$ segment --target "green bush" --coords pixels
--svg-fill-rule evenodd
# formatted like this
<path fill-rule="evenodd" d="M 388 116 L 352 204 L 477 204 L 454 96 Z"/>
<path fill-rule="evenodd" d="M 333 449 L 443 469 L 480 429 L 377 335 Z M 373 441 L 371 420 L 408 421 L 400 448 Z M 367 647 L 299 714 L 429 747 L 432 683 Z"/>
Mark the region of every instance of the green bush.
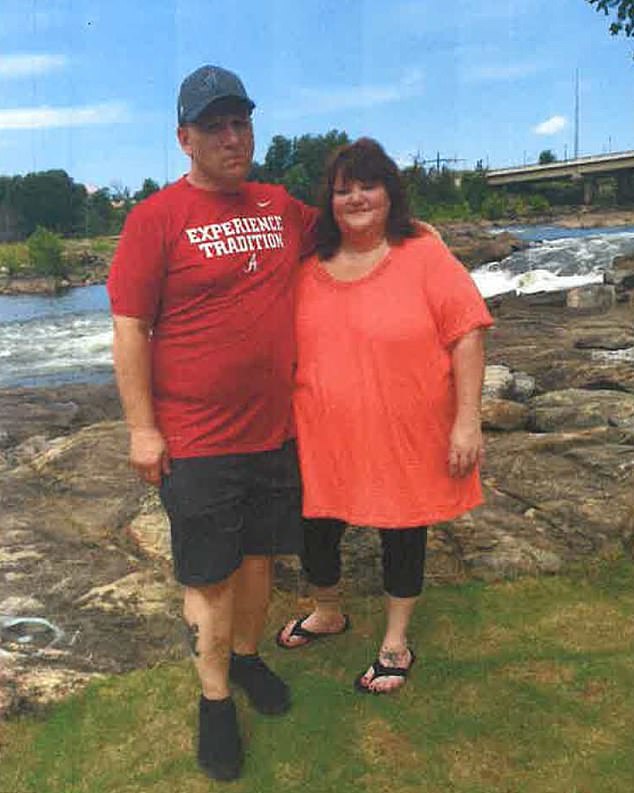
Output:
<path fill-rule="evenodd" d="M 63 257 L 63 246 L 60 237 L 44 227 L 38 226 L 27 240 L 28 253 L 30 263 L 36 273 L 46 276 L 63 277 L 66 273 L 66 267 Z"/>
<path fill-rule="evenodd" d="M 492 193 L 485 198 L 482 204 L 481 210 L 483 215 L 490 220 L 496 220 L 506 216 L 508 202 L 505 194 L 499 193 Z"/>
<path fill-rule="evenodd" d="M 28 251 L 25 245 L 13 243 L 0 244 L 0 268 L 6 276 L 12 278 L 18 276 L 28 263 Z"/>
<path fill-rule="evenodd" d="M 531 214 L 544 214 L 550 212 L 550 203 L 546 197 L 541 195 L 533 195 L 528 198 L 528 209 Z"/>

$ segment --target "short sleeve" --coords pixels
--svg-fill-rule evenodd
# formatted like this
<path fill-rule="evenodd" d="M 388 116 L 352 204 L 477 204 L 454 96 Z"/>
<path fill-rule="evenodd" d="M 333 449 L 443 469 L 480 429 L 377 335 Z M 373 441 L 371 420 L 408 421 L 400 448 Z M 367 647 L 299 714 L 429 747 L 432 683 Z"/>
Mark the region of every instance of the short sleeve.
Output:
<path fill-rule="evenodd" d="M 447 347 L 475 328 L 486 328 L 494 325 L 493 320 L 477 287 L 466 269 L 453 255 L 441 240 L 431 235 L 425 235 L 423 252 L 425 272 L 425 289 L 431 312 L 434 317 L 442 344 Z"/>
<path fill-rule="evenodd" d="M 107 283 L 112 313 L 142 319 L 152 323 L 157 315 L 165 271 L 164 232 L 159 215 L 148 211 L 148 206 L 140 205 L 132 210 L 126 220 L 118 246 L 113 259 Z"/>

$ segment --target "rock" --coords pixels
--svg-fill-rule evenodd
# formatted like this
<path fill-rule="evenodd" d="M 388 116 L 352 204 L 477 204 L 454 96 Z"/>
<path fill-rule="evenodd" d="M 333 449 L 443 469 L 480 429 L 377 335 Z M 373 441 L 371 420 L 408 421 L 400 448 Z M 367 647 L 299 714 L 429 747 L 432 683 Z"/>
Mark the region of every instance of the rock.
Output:
<path fill-rule="evenodd" d="M 484 399 L 482 405 L 481 418 L 484 429 L 511 431 L 525 429 L 527 425 L 529 414 L 529 410 L 527 406 L 512 401 L 500 399 Z"/>
<path fill-rule="evenodd" d="M 12 596 L 4 599 L 0 604 L 0 615 L 23 616 L 38 616 L 45 612 L 45 606 L 41 601 L 31 596 L 20 597 Z"/>
<path fill-rule="evenodd" d="M 483 399 L 504 399 L 509 393 L 512 388 L 513 382 L 513 375 L 508 367 L 499 365 L 490 365 L 485 367 L 485 372 L 483 388 Z"/>
<path fill-rule="evenodd" d="M 557 555 L 565 562 L 582 559 L 588 556 L 613 554 L 615 548 L 623 547 L 623 536 L 632 519 L 631 489 L 634 485 L 634 443 L 617 428 L 601 427 L 582 431 L 536 435 L 525 433 L 489 434 L 483 474 L 487 502 L 467 516 L 477 536 L 487 538 L 495 530 L 503 530 L 505 534 Z M 459 532 L 464 522 L 457 521 Z"/>
<path fill-rule="evenodd" d="M 149 616 L 164 613 L 168 608 L 172 595 L 170 589 L 163 580 L 156 580 L 151 571 L 140 571 L 131 573 L 115 581 L 90 589 L 87 593 L 76 599 L 75 604 L 82 609 L 93 609 L 109 612 L 134 613 L 138 615 Z"/>
<path fill-rule="evenodd" d="M 509 232 L 491 233 L 489 229 L 472 224 L 453 223 L 440 225 L 438 229 L 443 239 L 454 254 L 467 268 L 472 269 L 488 262 L 501 261 L 509 256 L 514 252 L 528 247 L 528 243 L 516 237 Z"/>
<path fill-rule="evenodd" d="M 60 281 L 53 277 L 27 277 L 23 278 L 8 278 L 0 282 L 0 294 L 11 294 L 15 295 L 24 294 L 45 294 L 50 295 L 55 294 L 60 290 L 61 286 Z"/>
<path fill-rule="evenodd" d="M 616 303 L 616 296 L 615 287 L 611 285 L 599 284 L 588 284 L 568 290 L 566 298 L 566 306 L 570 309 L 587 312 L 606 312 Z"/>
<path fill-rule="evenodd" d="M 611 282 L 621 289 L 634 289 L 634 256 L 616 256 L 612 263 Z"/>
<path fill-rule="evenodd" d="M 537 432 L 555 432 L 605 426 L 616 426 L 619 422 L 634 418 L 634 395 L 612 391 L 573 389 L 550 392 L 533 398 L 530 403 L 530 427 Z"/>
<path fill-rule="evenodd" d="M 634 346 L 634 334 L 627 332 L 623 332 L 610 337 L 598 334 L 584 335 L 579 337 L 574 340 L 574 346 L 579 349 L 609 350 L 611 351 L 627 349 Z"/>
<path fill-rule="evenodd" d="M 535 378 L 523 372 L 514 372 L 510 395 L 511 399 L 522 402 L 526 401 L 534 394 L 536 386 Z"/>
<path fill-rule="evenodd" d="M 27 388 L 8 389 L 0 391 L 0 447 L 6 449 L 16 445 L 33 436 L 51 438 L 89 424 L 108 419 L 120 418 L 121 412 L 115 385 L 72 384 L 63 387 L 47 389 Z"/>
<path fill-rule="evenodd" d="M 26 463 L 39 454 L 45 451 L 50 447 L 50 443 L 45 435 L 36 435 L 26 439 L 13 450 L 13 458 L 18 464 L 22 463 Z"/>
<path fill-rule="evenodd" d="M 121 422 L 106 422 L 82 429 L 23 464 L 6 471 L 0 479 L 0 603 L 13 607 L 34 597 L 46 607 L 31 616 L 43 617 L 64 632 L 64 640 L 54 646 L 63 654 L 64 674 L 57 679 L 55 670 L 60 667 L 60 656 L 36 654 L 14 656 L 18 644 L 13 644 L 10 680 L 5 689 L 12 693 L 0 706 L 11 712 L 37 707 L 47 701 L 50 691 L 60 696 L 99 674 L 111 674 L 136 668 L 161 659 L 182 658 L 186 652 L 182 637 L 178 589 L 164 567 L 135 554 L 123 531 L 142 508 L 147 488 L 130 472 L 127 461 L 127 432 Z"/>
<path fill-rule="evenodd" d="M 163 509 L 159 507 L 151 511 L 139 514 L 126 528 L 126 532 L 140 552 L 149 558 L 161 560 L 171 563 L 171 547 L 169 521 Z"/>

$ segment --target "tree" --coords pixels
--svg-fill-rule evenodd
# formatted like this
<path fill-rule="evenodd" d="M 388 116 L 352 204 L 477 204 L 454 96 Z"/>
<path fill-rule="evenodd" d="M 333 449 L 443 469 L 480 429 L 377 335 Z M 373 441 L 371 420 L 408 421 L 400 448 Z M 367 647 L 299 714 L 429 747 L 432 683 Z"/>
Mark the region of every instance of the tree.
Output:
<path fill-rule="evenodd" d="M 268 173 L 270 181 L 276 181 L 281 180 L 285 172 L 292 166 L 293 141 L 281 135 L 275 135 L 272 140 L 265 156 L 264 167 Z"/>
<path fill-rule="evenodd" d="M 291 140 L 281 135 L 276 135 L 272 140 L 266 154 L 264 164 L 254 163 L 250 173 L 250 178 L 259 181 L 284 184 L 291 194 L 308 203 L 316 203 L 328 156 L 332 150 L 350 142 L 348 135 L 344 132 L 332 130 L 323 135 L 306 134 Z"/>
<path fill-rule="evenodd" d="M 618 35 L 620 32 L 629 37 L 634 36 L 634 0 L 587 0 L 591 5 L 595 6 L 596 11 L 603 11 L 607 17 L 611 11 L 616 11 L 616 20 L 610 24 L 609 30 L 612 35 Z"/>
<path fill-rule="evenodd" d="M 150 178 L 146 178 L 143 182 L 141 189 L 139 191 L 135 192 L 133 197 L 136 202 L 140 201 L 148 197 L 152 194 L 160 190 L 160 187 L 157 182 Z"/>
<path fill-rule="evenodd" d="M 108 234 L 112 233 L 115 214 L 115 210 L 112 204 L 110 193 L 107 188 L 101 188 L 90 195 L 86 205 L 84 233 L 88 236 L 95 236 Z"/>
<path fill-rule="evenodd" d="M 39 274 L 47 276 L 61 277 L 65 275 L 66 270 L 62 255 L 63 247 L 59 236 L 42 226 L 38 226 L 28 239 L 27 244 L 29 260 L 35 271 Z"/>
<path fill-rule="evenodd" d="M 553 163 L 557 161 L 557 157 L 555 153 L 550 149 L 546 149 L 541 151 L 539 155 L 538 162 L 541 165 Z"/>
<path fill-rule="evenodd" d="M 20 217 L 23 232 L 28 235 L 39 225 L 62 234 L 70 234 L 80 226 L 85 207 L 86 191 L 82 185 L 77 185 L 65 171 L 61 169 L 30 173 L 23 177 L 16 177 L 13 193 L 13 207 Z"/>

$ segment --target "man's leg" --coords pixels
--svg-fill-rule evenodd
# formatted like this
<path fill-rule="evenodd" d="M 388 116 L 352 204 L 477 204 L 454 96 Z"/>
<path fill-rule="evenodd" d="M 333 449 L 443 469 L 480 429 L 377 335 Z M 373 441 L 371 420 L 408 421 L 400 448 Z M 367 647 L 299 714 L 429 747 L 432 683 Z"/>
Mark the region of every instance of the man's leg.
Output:
<path fill-rule="evenodd" d="M 272 576 L 272 556 L 245 556 L 240 570 L 236 574 L 236 584 L 234 606 L 233 650 L 230 663 L 229 674 L 231 681 L 242 687 L 256 710 L 267 715 L 278 715 L 287 711 L 291 704 L 289 688 L 265 663 L 259 656 L 258 645 L 264 629 L 271 594 Z"/>
<path fill-rule="evenodd" d="M 234 780 L 240 775 L 243 754 L 235 707 L 228 686 L 228 672 L 233 622 L 233 609 L 235 597 L 235 579 L 237 574 L 233 573 L 226 579 L 217 583 L 196 587 L 186 586 L 184 596 L 184 617 L 187 627 L 193 660 L 201 683 L 202 693 L 199 702 L 198 762 L 211 778 L 221 780 Z"/>
<path fill-rule="evenodd" d="M 268 610 L 271 595 L 273 562 L 271 556 L 245 556 L 240 568 L 235 574 L 235 596 L 233 608 L 234 621 L 233 634 L 233 651 L 240 655 L 251 655 L 257 653 L 257 648 L 263 632 Z"/>
<path fill-rule="evenodd" d="M 170 519 L 175 576 L 184 587 L 184 616 L 195 666 L 201 682 L 202 692 L 199 704 L 198 763 L 214 779 L 229 780 L 239 777 L 242 764 L 242 748 L 234 703 L 230 695 L 227 679 L 233 629 L 236 580 L 241 561 L 241 538 L 243 519 L 241 502 L 243 463 L 237 456 L 173 460 L 171 474 L 164 478 L 161 487 L 161 498 Z"/>
<path fill-rule="evenodd" d="M 187 628 L 193 660 L 200 679 L 203 695 L 210 700 L 218 700 L 229 696 L 228 679 L 228 669 L 232 635 L 236 582 L 239 570 L 226 579 L 218 583 L 197 587 L 186 586 L 184 593 L 184 617 Z"/>

